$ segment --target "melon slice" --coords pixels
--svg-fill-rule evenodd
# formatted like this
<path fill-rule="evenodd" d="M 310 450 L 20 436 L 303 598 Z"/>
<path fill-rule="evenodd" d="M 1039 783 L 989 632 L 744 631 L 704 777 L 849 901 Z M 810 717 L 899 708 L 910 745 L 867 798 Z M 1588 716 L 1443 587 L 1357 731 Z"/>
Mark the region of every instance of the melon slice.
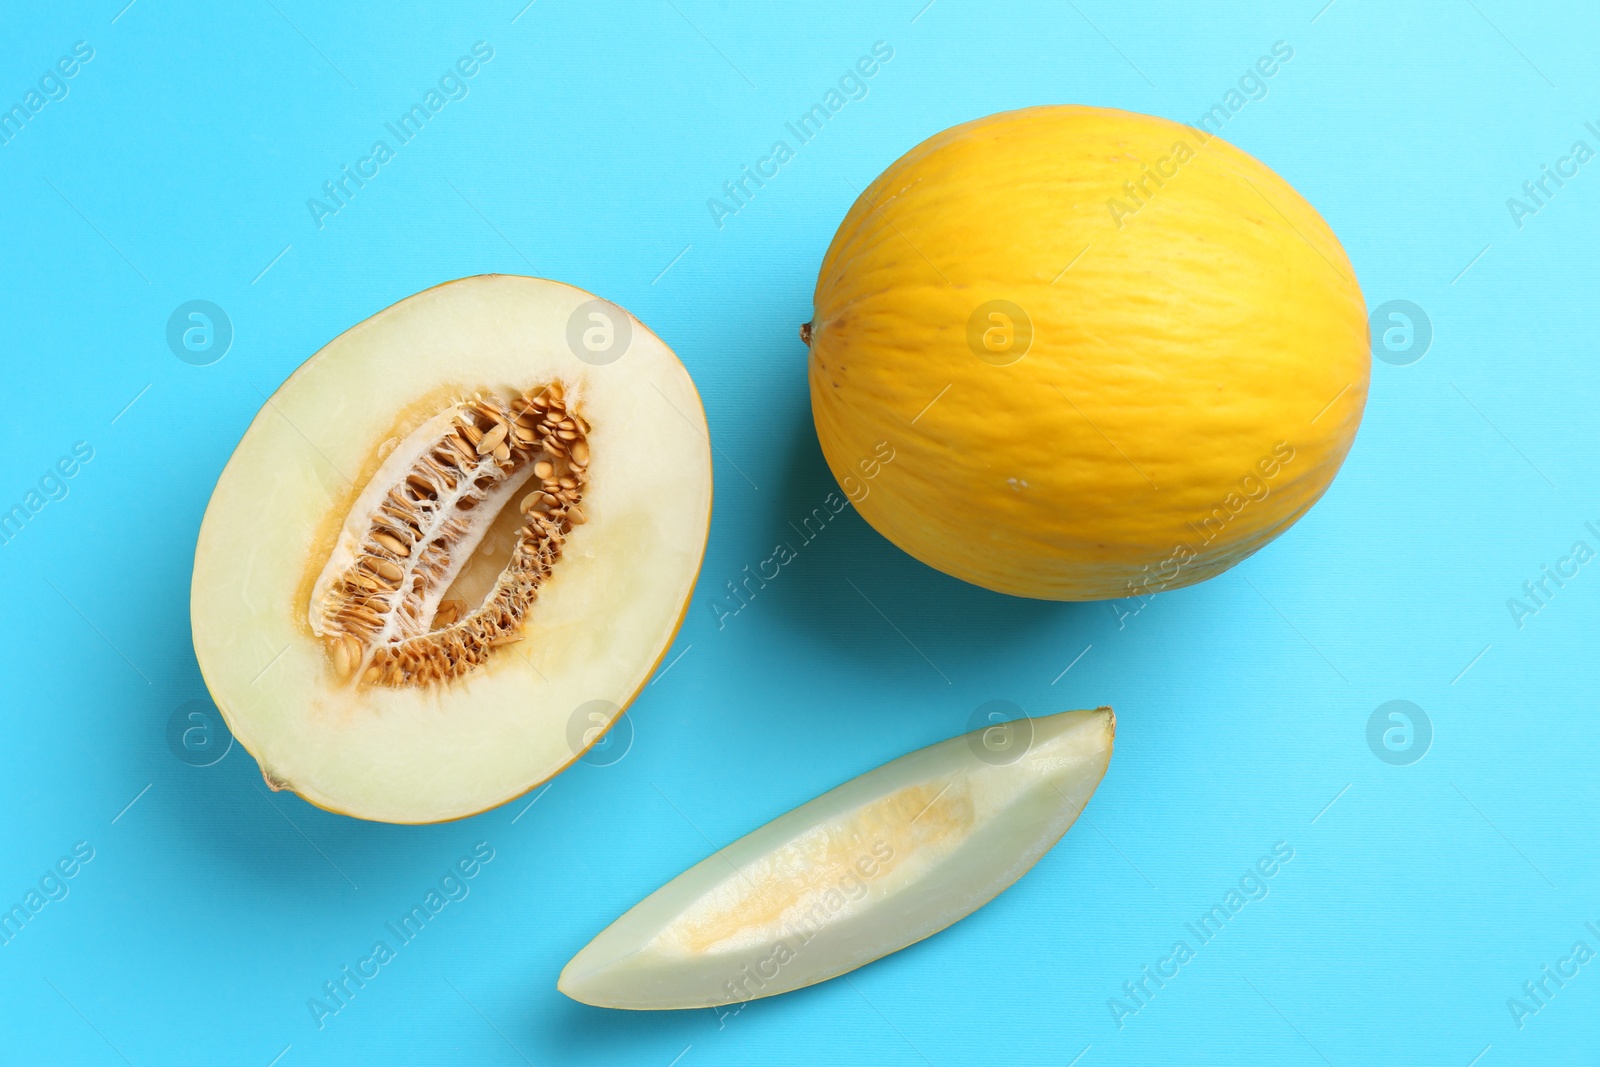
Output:
<path fill-rule="evenodd" d="M 591 1005 L 630 1009 L 673 1009 L 710 1007 L 770 996 L 836 977 L 933 934 L 982 906 L 1026 872 L 1070 828 L 1105 773 L 1112 752 L 1115 718 L 1109 707 L 993 726 L 922 749 L 855 778 L 738 840 L 674 879 L 612 923 L 568 963 L 557 982 L 562 993 Z"/>
<path fill-rule="evenodd" d="M 408 298 L 343 333 L 300 367 L 264 405 L 224 469 L 207 508 L 196 548 L 191 604 L 195 649 L 207 686 L 237 739 L 257 758 L 268 784 L 331 810 L 375 820 L 416 824 L 462 817 L 507 801 L 557 773 L 603 733 L 645 684 L 681 625 L 707 541 L 712 490 L 709 439 L 700 400 L 688 373 L 668 347 L 625 311 L 566 284 L 512 276 L 481 276 L 451 282 Z"/>

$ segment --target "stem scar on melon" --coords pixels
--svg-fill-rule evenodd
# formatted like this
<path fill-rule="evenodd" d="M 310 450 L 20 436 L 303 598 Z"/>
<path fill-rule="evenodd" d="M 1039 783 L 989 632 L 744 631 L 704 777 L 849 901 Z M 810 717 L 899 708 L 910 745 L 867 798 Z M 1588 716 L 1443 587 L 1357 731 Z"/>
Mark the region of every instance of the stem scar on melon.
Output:
<path fill-rule="evenodd" d="M 258 761 L 265 782 L 335 812 L 396 823 L 428 823 L 469 816 L 522 795 L 568 766 L 612 726 L 662 663 L 685 617 L 709 533 L 712 467 L 705 415 L 691 378 L 671 349 L 625 310 L 568 285 L 542 279 L 489 275 L 456 280 L 412 296 L 345 331 L 298 368 L 258 412 L 216 483 L 196 547 L 190 608 L 196 655 L 208 689 L 237 741 Z M 608 319 L 614 345 L 602 353 L 584 348 L 598 318 Z"/>

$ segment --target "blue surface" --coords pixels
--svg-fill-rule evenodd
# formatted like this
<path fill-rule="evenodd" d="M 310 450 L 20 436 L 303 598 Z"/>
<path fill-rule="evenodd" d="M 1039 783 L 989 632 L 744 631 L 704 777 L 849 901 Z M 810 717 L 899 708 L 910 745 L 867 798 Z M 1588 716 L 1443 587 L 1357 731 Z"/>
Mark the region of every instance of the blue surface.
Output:
<path fill-rule="evenodd" d="M 1600 1045 L 1600 962 L 1576 963 L 1574 943 L 1599 953 L 1594 631 L 1600 620 L 1600 563 L 1587 563 L 1520 618 L 1507 603 L 1581 542 L 1600 550 L 1600 479 L 1592 459 L 1600 162 L 1587 162 L 1531 215 L 1506 204 L 1581 139 L 1600 150 L 1594 8 L 1488 0 L 1177 4 L 904 2 L 754 5 L 722 0 L 363 5 L 254 0 L 234 5 L 111 0 L 11 7 L 0 35 L 0 102 L 19 101 L 80 40 L 94 50 L 0 149 L 7 254 L 0 262 L 6 414 L 0 440 L 0 507 L 39 507 L 0 551 L 6 591 L 0 901 L 41 907 L 0 949 L 0 1061 L 86 1064 L 1078 1064 L 1552 1064 Z M 858 188 L 924 136 L 985 113 L 1048 101 L 1112 105 L 1194 122 L 1281 40 L 1295 53 L 1223 130 L 1301 189 L 1346 243 L 1370 306 L 1411 300 L 1431 324 L 1430 349 L 1376 361 L 1366 423 L 1332 492 L 1289 534 L 1223 578 L 1139 604 L 1059 605 L 1006 599 L 929 572 L 845 511 L 745 609 L 718 628 L 712 602 L 834 489 L 811 430 L 801 343 L 817 263 Z M 679 352 L 702 389 L 716 445 L 717 507 L 700 587 L 670 662 L 632 709 L 633 747 L 611 766 L 577 765 L 535 800 L 427 829 L 365 824 L 265 791 L 249 754 L 212 734 L 187 626 L 191 549 L 214 478 L 265 396 L 324 341 L 395 300 L 446 279 L 489 270 L 559 277 L 628 306 Z M 880 761 L 964 730 L 974 709 L 996 699 L 1039 712 L 1111 703 L 1121 717 L 1116 758 L 1083 823 L 1000 900 L 947 932 L 841 980 L 727 1013 L 610 1013 L 566 1001 L 552 985 L 563 961 L 635 900 L 724 842 Z M 894 56 L 737 214 L 715 221 L 707 205 L 880 40 Z M 319 228 L 306 204 L 481 41 L 494 49 L 424 128 Z M 308 1005 L 476 846 L 494 856 L 434 920 L 321 1026 Z M 221 307 L 233 337 L 200 352 L 168 347 L 168 317 L 193 299 Z M 1204 946 L 1186 927 L 1243 882 L 1256 895 Z M 1160 988 L 1143 977 L 1182 939 L 1194 953 Z M 1294 858 L 1247 879 L 1278 842 Z"/>

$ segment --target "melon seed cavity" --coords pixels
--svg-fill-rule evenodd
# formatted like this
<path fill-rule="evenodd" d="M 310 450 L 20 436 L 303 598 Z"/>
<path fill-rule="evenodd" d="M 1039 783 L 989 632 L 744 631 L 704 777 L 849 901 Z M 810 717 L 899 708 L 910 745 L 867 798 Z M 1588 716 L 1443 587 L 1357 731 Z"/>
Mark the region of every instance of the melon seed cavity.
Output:
<path fill-rule="evenodd" d="M 586 519 L 580 507 L 589 465 L 588 426 L 557 382 L 509 399 L 485 392 L 452 404 L 399 442 L 357 499 L 332 553 L 313 588 L 309 609 L 311 628 L 322 639 L 336 675 L 363 685 L 422 687 L 459 678 L 487 661 L 497 648 L 519 641 L 524 618 L 560 555 L 567 534 Z M 511 557 L 480 607 L 442 598 L 501 511 L 519 494 L 522 520 Z"/>

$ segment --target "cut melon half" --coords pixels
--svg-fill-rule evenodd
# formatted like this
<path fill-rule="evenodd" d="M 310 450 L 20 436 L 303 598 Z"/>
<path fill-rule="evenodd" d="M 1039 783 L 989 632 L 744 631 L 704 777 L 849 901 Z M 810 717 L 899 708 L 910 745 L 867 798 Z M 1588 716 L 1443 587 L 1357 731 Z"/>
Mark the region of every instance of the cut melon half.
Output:
<path fill-rule="evenodd" d="M 334 811 L 374 820 L 415 824 L 459 818 L 505 802 L 557 773 L 603 734 L 646 683 L 682 623 L 706 545 L 713 491 L 709 439 L 700 399 L 685 368 L 668 347 L 625 311 L 576 288 L 542 279 L 493 275 L 451 281 L 402 301 L 343 333 L 302 365 L 266 402 L 230 458 L 210 499 L 196 549 L 190 609 L 196 653 L 207 686 L 235 736 L 257 759 L 267 783 Z"/>
<path fill-rule="evenodd" d="M 1103 777 L 1112 752 L 1115 719 L 1110 707 L 995 725 L 919 750 L 845 783 L 729 845 L 665 885 L 611 924 L 569 962 L 558 980 L 558 989 L 584 1004 L 623 1009 L 674 1009 L 712 1007 L 770 996 L 836 977 L 933 934 L 981 907 L 1025 873 L 1070 828 Z"/>

